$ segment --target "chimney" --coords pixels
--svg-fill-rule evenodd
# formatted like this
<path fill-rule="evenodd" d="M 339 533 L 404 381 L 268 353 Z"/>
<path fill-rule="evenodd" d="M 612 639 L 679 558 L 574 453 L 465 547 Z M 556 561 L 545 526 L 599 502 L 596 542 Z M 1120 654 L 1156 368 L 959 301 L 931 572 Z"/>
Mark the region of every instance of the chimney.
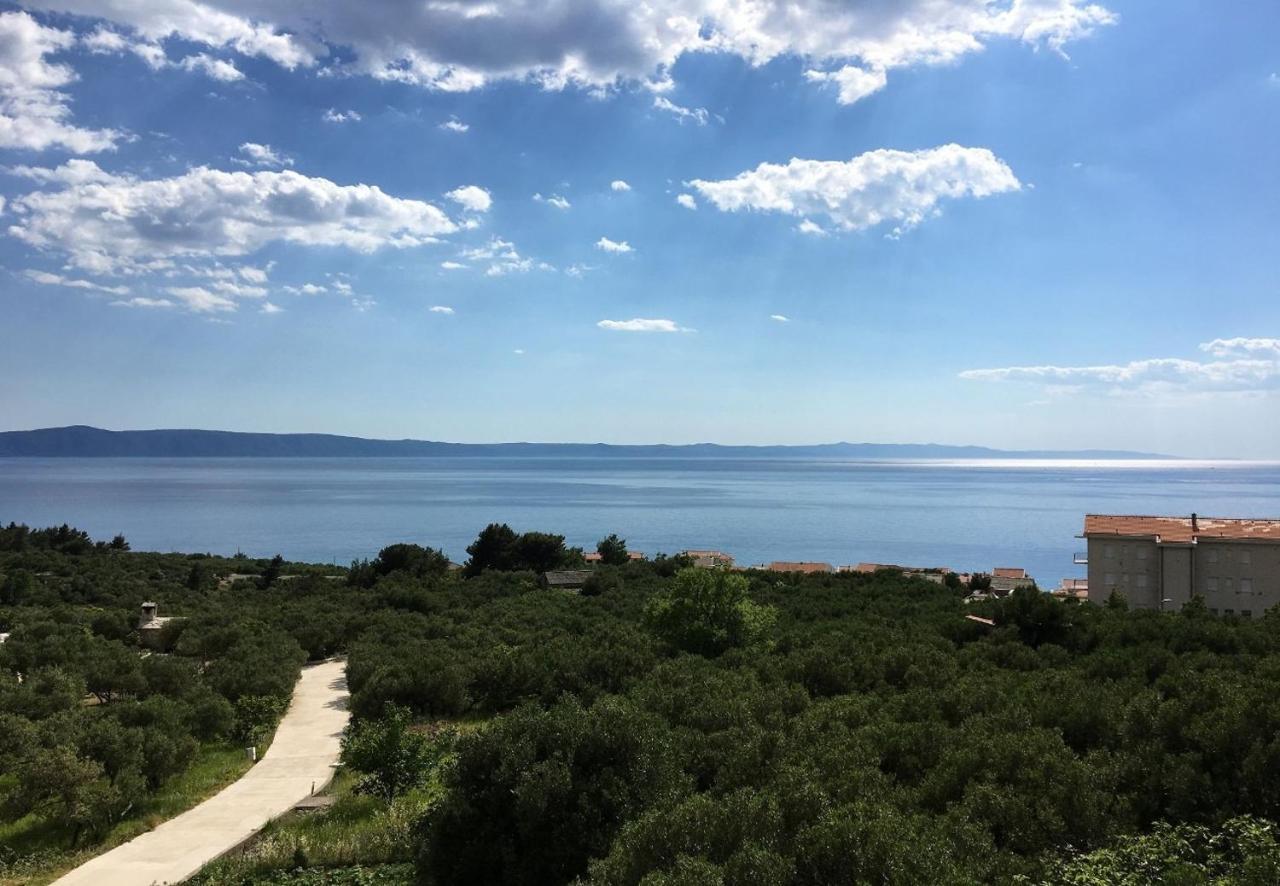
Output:
<path fill-rule="evenodd" d="M 1193 533 L 1198 531 L 1198 524 L 1197 515 L 1194 511 L 1191 515 L 1191 528 Z"/>
<path fill-rule="evenodd" d="M 145 602 L 141 604 L 141 623 L 145 624 L 155 618 L 158 610 L 158 605 L 154 602 Z"/>

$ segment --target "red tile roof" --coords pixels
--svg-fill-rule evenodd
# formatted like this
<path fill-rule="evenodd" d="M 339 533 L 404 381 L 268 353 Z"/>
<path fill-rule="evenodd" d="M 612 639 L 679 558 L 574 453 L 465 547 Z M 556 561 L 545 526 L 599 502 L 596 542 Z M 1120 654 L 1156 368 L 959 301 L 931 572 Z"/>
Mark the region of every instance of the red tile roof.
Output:
<path fill-rule="evenodd" d="M 1203 539 L 1242 540 L 1267 540 L 1280 541 L 1280 520 L 1197 517 L 1193 530 L 1191 517 L 1172 517 L 1125 515 L 1086 515 L 1083 534 L 1087 537 L 1113 536 L 1117 537 L 1156 538 L 1163 542 L 1190 543 Z"/>
<path fill-rule="evenodd" d="M 995 567 L 991 574 L 995 577 L 1017 579 L 1021 579 L 1026 577 L 1025 569 L 1013 567 Z"/>

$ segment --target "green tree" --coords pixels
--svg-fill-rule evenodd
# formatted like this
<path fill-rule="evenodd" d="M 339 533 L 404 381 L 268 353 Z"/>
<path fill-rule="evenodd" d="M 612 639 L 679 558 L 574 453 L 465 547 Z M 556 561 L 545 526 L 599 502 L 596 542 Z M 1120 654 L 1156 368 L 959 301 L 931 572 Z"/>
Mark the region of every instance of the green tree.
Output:
<path fill-rule="evenodd" d="M 373 564 L 374 570 L 380 575 L 385 575 L 395 571 L 403 571 L 419 578 L 445 575 L 449 567 L 449 560 L 442 551 L 413 544 L 401 543 L 382 548 Z"/>
<path fill-rule="evenodd" d="M 278 579 L 282 571 L 284 563 L 283 557 L 278 553 L 271 559 L 261 575 L 259 579 L 258 585 L 262 590 L 271 587 Z"/>
<path fill-rule="evenodd" d="M 564 536 L 539 532 L 527 532 L 520 536 L 515 547 L 515 563 L 513 568 L 524 569 L 536 572 L 543 572 L 560 568 L 565 564 L 567 553 Z"/>
<path fill-rule="evenodd" d="M 475 542 L 466 549 L 469 559 L 465 566 L 465 574 L 469 577 L 476 577 L 486 570 L 504 570 L 512 568 L 518 536 L 507 524 L 490 524 L 480 533 Z"/>
<path fill-rule="evenodd" d="M 629 562 L 629 555 L 625 539 L 621 539 L 617 534 L 611 534 L 598 542 L 596 549 L 601 558 L 601 562 L 605 565 L 614 566 L 622 566 Z"/>
<path fill-rule="evenodd" d="M 380 718 L 355 720 L 347 726 L 342 739 L 342 762 L 362 774 L 356 786 L 358 792 L 378 796 L 388 803 L 408 791 L 423 784 L 432 774 L 448 747 L 448 736 L 436 740 L 411 728 L 411 716 L 407 708 L 389 704 Z"/>
<path fill-rule="evenodd" d="M 764 638 L 776 621 L 776 612 L 772 607 L 759 605 L 749 598 L 747 578 L 722 570 L 688 568 L 677 573 L 668 588 L 653 596 L 645 608 L 646 621 L 658 636 L 677 649 L 707 656 L 717 656 L 730 648 L 750 645 Z"/>

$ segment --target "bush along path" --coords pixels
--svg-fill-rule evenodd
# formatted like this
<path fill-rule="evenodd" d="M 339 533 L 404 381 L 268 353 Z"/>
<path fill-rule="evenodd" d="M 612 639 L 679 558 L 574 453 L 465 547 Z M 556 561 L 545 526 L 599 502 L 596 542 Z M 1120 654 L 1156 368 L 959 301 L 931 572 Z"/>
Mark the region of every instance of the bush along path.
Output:
<path fill-rule="evenodd" d="M 292 809 L 297 803 L 329 783 L 339 756 L 341 735 L 349 717 L 345 662 L 327 661 L 303 669 L 289 706 L 267 753 L 245 776 L 210 799 L 149 832 L 90 861 L 56 881 L 56 886 L 147 886 L 154 884 L 178 883 L 197 873 L 204 865 L 243 843 L 270 821 Z"/>

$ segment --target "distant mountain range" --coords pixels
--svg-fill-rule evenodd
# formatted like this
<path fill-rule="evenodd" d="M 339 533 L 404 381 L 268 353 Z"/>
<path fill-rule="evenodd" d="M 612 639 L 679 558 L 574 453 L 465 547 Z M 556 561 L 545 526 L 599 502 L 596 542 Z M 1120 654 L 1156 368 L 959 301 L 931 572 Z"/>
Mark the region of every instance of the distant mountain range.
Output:
<path fill-rule="evenodd" d="M 409 457 L 432 456 L 497 457 L 602 457 L 767 458 L 790 457 L 884 459 L 1127 459 L 1168 458 L 1172 456 L 1117 450 L 1002 450 L 976 446 L 851 443 L 752 446 L 708 444 L 674 445 L 629 445 L 565 443 L 523 443 L 467 444 L 414 440 L 382 440 L 324 434 L 274 434 L 182 429 L 110 431 L 84 425 L 23 431 L 0 432 L 0 457 Z"/>

